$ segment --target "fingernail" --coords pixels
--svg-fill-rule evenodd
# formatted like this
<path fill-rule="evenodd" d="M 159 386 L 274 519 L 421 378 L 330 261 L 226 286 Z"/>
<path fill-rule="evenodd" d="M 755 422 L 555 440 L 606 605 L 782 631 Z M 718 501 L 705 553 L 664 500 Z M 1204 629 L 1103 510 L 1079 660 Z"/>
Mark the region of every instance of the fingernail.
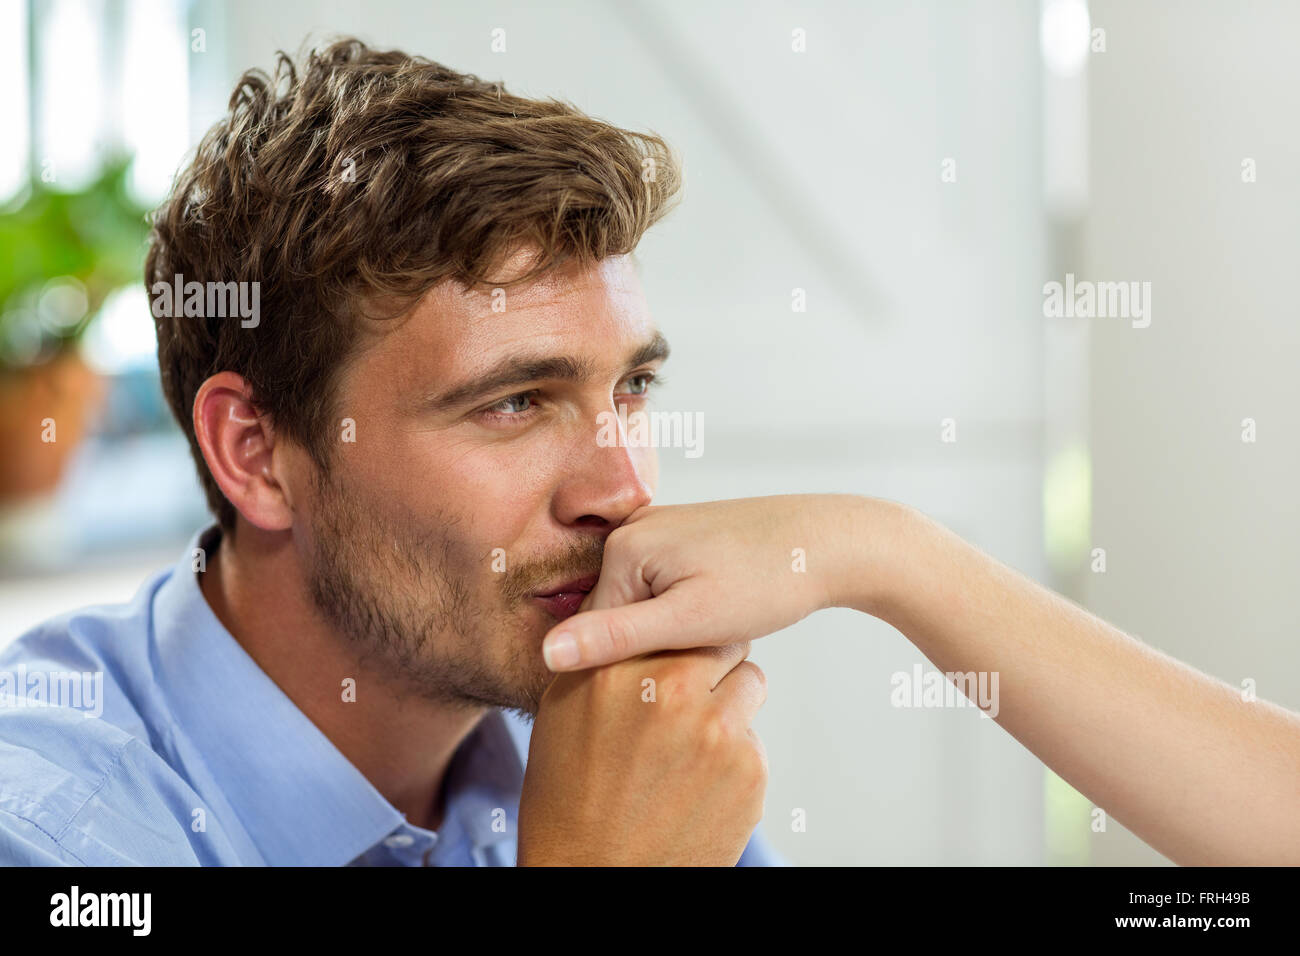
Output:
<path fill-rule="evenodd" d="M 544 644 L 543 651 L 544 659 L 548 667 L 554 671 L 575 665 L 579 662 L 579 653 L 576 640 L 572 634 L 562 632 L 549 637 Z"/>

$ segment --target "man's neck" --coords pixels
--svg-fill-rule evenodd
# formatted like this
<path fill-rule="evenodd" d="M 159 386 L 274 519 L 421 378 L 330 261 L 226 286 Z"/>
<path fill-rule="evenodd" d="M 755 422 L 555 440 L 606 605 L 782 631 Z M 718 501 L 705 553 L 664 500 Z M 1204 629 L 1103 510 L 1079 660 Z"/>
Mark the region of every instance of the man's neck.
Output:
<path fill-rule="evenodd" d="M 456 709 L 404 693 L 371 668 L 363 666 L 356 650 L 324 623 L 311 600 L 288 536 L 270 535 L 245 525 L 240 531 L 238 547 L 225 536 L 198 578 L 202 593 L 219 620 L 259 666 L 340 751 L 411 824 L 433 830 L 441 825 L 444 812 L 443 784 L 454 752 L 486 712 L 481 709 Z M 353 678 L 353 695 L 345 694 L 345 679 Z"/>

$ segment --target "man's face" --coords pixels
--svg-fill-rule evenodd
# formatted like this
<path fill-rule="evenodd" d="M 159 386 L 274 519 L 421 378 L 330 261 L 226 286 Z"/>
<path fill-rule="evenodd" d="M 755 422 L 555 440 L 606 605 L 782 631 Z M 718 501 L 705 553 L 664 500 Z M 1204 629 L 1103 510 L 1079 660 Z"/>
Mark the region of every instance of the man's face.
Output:
<path fill-rule="evenodd" d="M 632 512 L 650 501 L 658 476 L 653 448 L 603 447 L 597 440 L 600 413 L 643 409 L 650 379 L 666 357 L 630 259 L 616 256 L 582 272 L 573 266 L 502 296 L 445 283 L 428 293 L 407 319 L 385 325 L 340 377 L 340 417 L 355 421 L 353 442 L 340 424 L 334 464 L 326 481 L 311 467 L 304 527 L 294 537 L 314 600 L 329 621 L 360 648 L 366 661 L 429 699 L 513 708 L 533 715 L 552 676 L 540 655 L 541 638 L 558 620 L 572 612 L 599 570 L 604 538 Z M 543 596 L 577 580 L 579 585 L 556 598 Z"/>

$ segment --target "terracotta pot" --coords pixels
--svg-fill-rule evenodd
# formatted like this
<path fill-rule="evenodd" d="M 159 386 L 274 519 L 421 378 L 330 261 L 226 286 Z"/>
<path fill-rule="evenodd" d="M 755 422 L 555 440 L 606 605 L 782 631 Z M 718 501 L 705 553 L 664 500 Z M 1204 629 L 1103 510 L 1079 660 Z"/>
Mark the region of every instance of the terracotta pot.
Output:
<path fill-rule="evenodd" d="M 65 350 L 43 364 L 22 369 L 0 371 L 0 504 L 7 505 L 48 494 L 56 488 L 68 461 L 80 442 L 106 391 L 104 380 L 85 364 L 75 351 Z"/>

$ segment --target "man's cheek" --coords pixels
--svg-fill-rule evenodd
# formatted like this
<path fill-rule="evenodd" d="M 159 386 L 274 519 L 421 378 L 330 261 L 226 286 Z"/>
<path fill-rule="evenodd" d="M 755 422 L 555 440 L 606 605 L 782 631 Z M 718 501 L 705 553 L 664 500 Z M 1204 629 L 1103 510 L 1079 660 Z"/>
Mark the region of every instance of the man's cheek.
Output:
<path fill-rule="evenodd" d="M 651 497 L 656 493 L 659 475 L 659 464 L 657 448 L 650 447 L 642 450 L 642 457 L 637 463 L 637 470 Z"/>

